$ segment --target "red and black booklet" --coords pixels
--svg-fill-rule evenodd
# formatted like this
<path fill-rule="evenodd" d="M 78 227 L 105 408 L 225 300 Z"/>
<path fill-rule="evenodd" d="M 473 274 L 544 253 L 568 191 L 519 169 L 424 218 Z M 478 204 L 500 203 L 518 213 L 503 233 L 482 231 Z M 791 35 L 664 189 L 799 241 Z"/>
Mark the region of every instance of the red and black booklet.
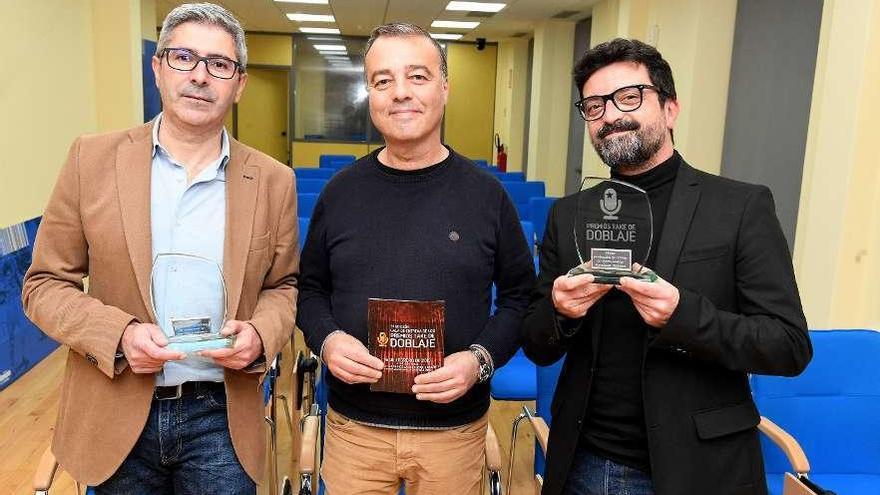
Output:
<path fill-rule="evenodd" d="M 380 391 L 412 394 L 411 388 L 417 375 L 432 371 L 443 365 L 444 353 L 445 301 L 422 301 L 381 299 L 369 298 L 368 303 L 369 352 L 383 361 L 384 367 L 381 379 L 370 387 L 371 391 Z"/>

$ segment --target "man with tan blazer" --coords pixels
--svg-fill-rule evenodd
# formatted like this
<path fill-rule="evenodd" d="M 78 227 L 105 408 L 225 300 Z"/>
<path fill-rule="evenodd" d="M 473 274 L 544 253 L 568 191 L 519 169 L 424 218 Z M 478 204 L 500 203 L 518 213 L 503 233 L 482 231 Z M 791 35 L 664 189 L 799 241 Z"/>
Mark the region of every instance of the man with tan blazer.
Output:
<path fill-rule="evenodd" d="M 44 214 L 22 295 L 26 315 L 49 335 L 70 348 L 52 450 L 60 463 L 76 480 L 96 486 L 99 493 L 255 493 L 255 482 L 263 476 L 265 455 L 261 373 L 288 340 L 294 325 L 298 255 L 295 182 L 291 171 L 265 155 L 230 138 L 223 127 L 224 116 L 241 95 L 246 82 L 246 49 L 241 25 L 223 8 L 210 4 L 187 4 L 174 9 L 164 21 L 153 65 L 164 111 L 151 123 L 128 130 L 79 138 L 74 142 Z M 151 301 L 151 268 L 157 255 L 171 252 L 200 256 L 221 265 L 228 292 L 224 335 L 235 335 L 235 346 L 188 355 L 169 349 L 167 336 L 158 325 Z M 192 288 L 176 283 L 167 292 L 175 303 L 186 304 Z"/>

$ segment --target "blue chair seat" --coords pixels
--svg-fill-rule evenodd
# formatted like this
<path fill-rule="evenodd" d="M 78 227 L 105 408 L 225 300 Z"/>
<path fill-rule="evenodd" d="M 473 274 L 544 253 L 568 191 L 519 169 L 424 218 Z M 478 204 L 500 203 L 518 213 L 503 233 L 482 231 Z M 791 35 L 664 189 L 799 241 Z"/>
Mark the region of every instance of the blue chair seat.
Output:
<path fill-rule="evenodd" d="M 840 495 L 872 495 L 877 493 L 877 487 L 880 486 L 880 476 L 871 474 L 851 474 L 847 475 L 833 474 L 817 474 L 809 476 L 810 480 L 827 490 L 831 490 Z M 767 477 L 769 495 L 782 495 L 783 478 L 783 474 L 768 474 Z"/>
<path fill-rule="evenodd" d="M 502 367 L 497 369 L 491 380 L 491 397 L 497 400 L 515 400 L 520 401 L 535 400 L 537 391 L 536 366 L 524 354 L 521 349 Z"/>

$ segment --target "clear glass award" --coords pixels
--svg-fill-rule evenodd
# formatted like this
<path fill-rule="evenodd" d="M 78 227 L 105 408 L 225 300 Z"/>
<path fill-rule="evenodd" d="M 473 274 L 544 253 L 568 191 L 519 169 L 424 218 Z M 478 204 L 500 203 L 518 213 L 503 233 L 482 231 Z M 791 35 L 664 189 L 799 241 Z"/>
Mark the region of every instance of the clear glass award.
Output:
<path fill-rule="evenodd" d="M 220 332 L 226 320 L 226 302 L 227 296 L 226 285 L 220 265 L 211 259 L 189 254 L 175 253 L 160 253 L 154 260 L 151 275 L 151 305 L 158 324 L 168 338 L 170 349 L 186 353 L 234 346 L 234 336 L 222 336 Z"/>
<path fill-rule="evenodd" d="M 658 275 L 644 267 L 649 255 L 653 241 L 653 220 L 650 200 L 645 190 L 621 180 L 593 177 L 585 177 L 578 195 L 578 205 L 574 227 L 574 239 L 580 264 L 567 272 L 569 276 L 589 273 L 595 276 L 595 283 L 618 284 L 621 277 L 625 276 L 647 281 L 655 281 Z"/>

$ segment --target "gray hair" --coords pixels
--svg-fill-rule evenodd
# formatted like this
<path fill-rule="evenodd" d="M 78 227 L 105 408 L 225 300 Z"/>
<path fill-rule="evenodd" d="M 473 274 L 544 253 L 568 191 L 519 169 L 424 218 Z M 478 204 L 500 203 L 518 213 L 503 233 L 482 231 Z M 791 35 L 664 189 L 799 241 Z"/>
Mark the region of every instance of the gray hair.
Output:
<path fill-rule="evenodd" d="M 172 33 L 179 25 L 189 22 L 214 25 L 223 29 L 231 35 L 235 44 L 236 57 L 243 71 L 247 64 L 247 50 L 244 31 L 239 22 L 229 11 L 218 5 L 210 3 L 189 3 L 180 5 L 172 10 L 164 19 L 157 44 L 157 55 L 161 53 L 167 46 Z"/>
<path fill-rule="evenodd" d="M 365 47 L 364 54 L 365 58 L 373 44 L 379 37 L 408 37 L 412 36 L 425 38 L 432 42 L 437 51 L 440 58 L 440 69 L 444 80 L 448 80 L 448 74 L 447 55 L 437 40 L 431 37 L 427 31 L 416 25 L 404 22 L 394 22 L 382 25 L 373 29 Z"/>

